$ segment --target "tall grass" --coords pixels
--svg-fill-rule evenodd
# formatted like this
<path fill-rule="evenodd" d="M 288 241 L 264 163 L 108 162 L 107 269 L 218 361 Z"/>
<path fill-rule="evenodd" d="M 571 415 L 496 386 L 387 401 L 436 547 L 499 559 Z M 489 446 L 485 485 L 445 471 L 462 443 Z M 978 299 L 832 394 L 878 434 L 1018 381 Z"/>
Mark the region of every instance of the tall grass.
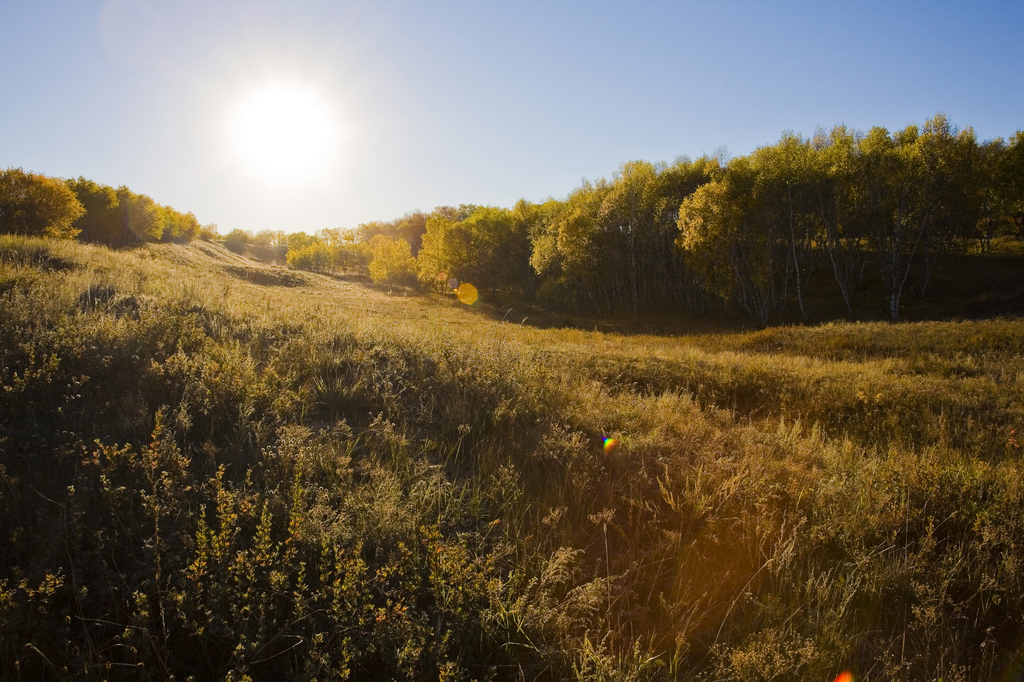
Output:
<path fill-rule="evenodd" d="M 444 301 L 383 293 L 351 282 L 269 268 L 206 244 L 124 250 L 5 237 L 0 245 L 0 663 L 7 679 L 565 679 L 830 679 L 846 668 L 862 679 L 987 679 L 1009 674 L 1024 644 L 1024 494 L 1019 436 L 1024 428 L 1024 325 L 1019 320 L 895 325 L 849 324 L 694 337 L 628 337 L 571 330 L 538 330 L 488 319 Z"/>

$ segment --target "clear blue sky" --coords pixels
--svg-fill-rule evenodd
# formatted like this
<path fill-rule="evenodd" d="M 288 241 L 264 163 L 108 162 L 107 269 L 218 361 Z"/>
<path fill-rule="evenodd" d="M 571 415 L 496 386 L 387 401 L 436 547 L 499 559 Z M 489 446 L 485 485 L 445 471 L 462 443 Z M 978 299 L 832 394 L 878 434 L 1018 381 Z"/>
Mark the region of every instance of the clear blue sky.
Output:
<path fill-rule="evenodd" d="M 585 178 L 610 177 L 628 159 L 671 160 L 684 153 L 693 157 L 724 147 L 737 156 L 774 141 L 787 129 L 808 135 L 818 126 L 902 128 L 944 111 L 957 126 L 973 126 L 980 139 L 1009 136 L 1024 125 L 1024 2 L 660 2 L 297 0 L 0 0 L 0 166 L 129 187 L 226 230 L 314 230 L 400 216 L 408 210 L 463 203 L 510 206 L 520 199 L 563 198 Z M 313 92 L 339 133 L 328 165 L 289 183 L 255 173 L 229 141 L 229 118 L 241 100 L 269 82 Z"/>

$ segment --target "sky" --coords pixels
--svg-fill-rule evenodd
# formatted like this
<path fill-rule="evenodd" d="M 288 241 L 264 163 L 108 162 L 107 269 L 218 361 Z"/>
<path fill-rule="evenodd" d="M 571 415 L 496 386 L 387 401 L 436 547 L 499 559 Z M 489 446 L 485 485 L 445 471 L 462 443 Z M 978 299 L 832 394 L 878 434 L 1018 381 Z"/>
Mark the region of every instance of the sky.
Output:
<path fill-rule="evenodd" d="M 0 0 L 0 165 L 66 178 L 82 176 L 110 186 L 124 185 L 228 233 L 231 229 L 313 231 L 399 217 L 407 212 L 463 203 L 501 206 L 565 197 L 585 179 L 609 178 L 629 160 L 667 161 L 722 152 L 738 157 L 777 140 L 787 129 L 805 135 L 841 123 L 864 131 L 875 125 L 897 130 L 943 112 L 960 128 L 973 127 L 980 140 L 1011 136 L 1024 122 L 1024 2 L 737 2 L 725 0 L 658 2 L 322 0 Z"/>

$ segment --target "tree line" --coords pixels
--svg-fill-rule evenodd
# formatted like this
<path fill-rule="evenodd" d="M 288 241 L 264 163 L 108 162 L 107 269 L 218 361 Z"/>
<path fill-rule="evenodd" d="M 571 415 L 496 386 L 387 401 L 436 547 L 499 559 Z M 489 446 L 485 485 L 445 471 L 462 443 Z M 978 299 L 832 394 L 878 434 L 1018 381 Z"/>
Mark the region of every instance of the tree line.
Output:
<path fill-rule="evenodd" d="M 990 250 L 994 239 L 1002 234 L 1024 238 L 1024 135 L 1019 130 L 1007 144 L 1000 139 L 979 144 L 972 129 L 958 130 L 941 114 L 919 127 L 913 125 L 893 134 L 879 126 L 862 135 L 841 125 L 808 139 L 787 132 L 777 143 L 725 164 L 709 163 L 707 181 L 686 198 L 679 207 L 677 243 L 697 282 L 711 294 L 737 302 L 761 327 L 778 318 L 786 304 L 795 304 L 804 320 L 809 317 L 807 298 L 815 269 L 827 269 L 851 317 L 856 317 L 854 295 L 870 267 L 882 287 L 885 316 L 897 320 L 904 294 L 911 286 L 922 296 L 928 293 L 938 254 L 967 252 L 974 245 L 981 252 Z"/>
<path fill-rule="evenodd" d="M 839 125 L 808 138 L 787 131 L 778 142 L 730 160 L 718 157 L 682 158 L 670 165 L 636 161 L 623 164 L 610 180 L 585 181 L 566 198 L 537 204 L 522 200 L 510 209 L 482 206 L 439 207 L 425 217 L 415 257 L 420 284 L 445 290 L 452 281 L 470 282 L 483 291 L 504 292 L 598 314 L 678 310 L 700 315 L 713 305 L 744 311 L 757 326 L 766 326 L 790 311 L 806 320 L 812 318 L 810 296 L 823 293 L 841 300 L 852 319 L 867 305 L 880 306 L 889 320 L 897 320 L 907 290 L 927 296 L 939 255 L 991 250 L 996 238 L 1024 239 L 1024 132 L 1019 131 L 1009 140 L 978 141 L 972 128 L 958 129 L 941 113 L 920 126 L 912 125 L 894 133 L 878 126 L 864 133 Z M 860 290 L 869 275 L 883 301 L 864 301 Z"/>
<path fill-rule="evenodd" d="M 119 246 L 142 242 L 188 242 L 204 233 L 208 235 L 216 232 L 215 225 L 201 226 L 193 212 L 183 213 L 169 206 L 160 205 L 147 195 L 135 193 L 125 186 L 115 188 L 80 177 L 66 180 L 25 171 L 19 168 L 9 168 L 0 172 L 0 233 L 54 237 Z"/>
<path fill-rule="evenodd" d="M 416 284 L 445 291 L 465 281 L 486 292 L 518 295 L 550 305 L 598 314 L 682 311 L 698 316 L 713 306 L 744 311 L 758 327 L 777 321 L 786 313 L 812 318 L 812 298 L 823 293 L 841 300 L 851 319 L 867 304 L 881 305 L 887 319 L 897 320 L 908 289 L 927 296 L 937 260 L 942 254 L 990 251 L 998 238 L 1024 239 L 1024 132 L 1018 131 L 1008 140 L 978 141 L 972 128 L 959 129 L 940 113 L 920 127 L 914 124 L 895 132 L 877 126 L 864 133 L 839 125 L 807 137 L 791 132 L 743 157 L 681 157 L 671 164 L 634 161 L 623 164 L 611 178 L 584 182 L 564 199 L 533 203 L 523 199 L 511 208 L 465 204 L 409 213 L 395 220 L 364 223 L 353 229 L 326 229 L 313 233 L 233 230 L 223 237 L 227 247 L 241 253 L 251 246 L 274 249 L 293 268 L 328 274 L 358 272 L 386 284 Z M 0 231 L 66 237 L 116 245 L 142 241 L 188 241 L 198 236 L 215 237 L 217 229 L 124 187 L 112 188 L 81 178 L 65 181 L 10 168 L 0 174 Z M 862 291 L 866 276 L 883 292 L 881 301 L 864 302 Z"/>
<path fill-rule="evenodd" d="M 416 256 L 419 252 L 428 214 L 416 211 L 391 221 L 377 221 L 361 224 L 355 229 L 325 228 L 310 234 L 303 232 L 286 232 L 282 230 L 263 230 L 255 232 L 235 228 L 225 235 L 223 241 L 226 248 L 238 253 L 270 253 L 272 259 L 285 261 L 289 267 L 324 274 L 339 275 L 352 273 L 371 276 L 376 283 L 416 285 Z"/>

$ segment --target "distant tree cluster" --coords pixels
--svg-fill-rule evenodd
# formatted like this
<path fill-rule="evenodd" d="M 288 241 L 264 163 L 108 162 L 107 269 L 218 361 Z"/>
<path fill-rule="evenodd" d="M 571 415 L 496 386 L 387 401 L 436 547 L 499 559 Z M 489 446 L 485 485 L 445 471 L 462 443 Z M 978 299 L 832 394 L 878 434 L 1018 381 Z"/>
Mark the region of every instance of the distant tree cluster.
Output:
<path fill-rule="evenodd" d="M 854 295 L 870 265 L 882 285 L 885 315 L 891 320 L 898 319 L 903 295 L 911 286 L 924 296 L 929 288 L 937 254 L 967 251 L 971 244 L 986 252 L 997 235 L 1023 236 L 1020 216 L 1024 175 L 1024 134 L 1018 132 L 1008 144 L 999 140 L 978 144 L 972 129 L 958 130 L 941 114 L 920 127 L 910 126 L 894 134 L 877 126 L 864 135 L 839 126 L 808 139 L 787 132 L 779 142 L 724 164 L 709 164 L 707 182 L 685 199 L 680 208 L 678 245 L 697 280 L 709 293 L 738 303 L 762 327 L 778 317 L 793 298 L 805 320 L 809 314 L 806 299 L 813 270 L 827 267 L 851 317 L 855 315 Z"/>
<path fill-rule="evenodd" d="M 158 204 L 147 195 L 135 193 L 123 185 L 117 189 L 82 178 L 63 180 L 14 168 L 0 171 L 0 233 L 47 236 L 58 238 L 77 238 L 82 241 L 119 246 L 139 242 L 188 242 L 198 236 L 204 228 L 192 213 L 182 213 L 170 207 Z"/>
<path fill-rule="evenodd" d="M 122 245 L 141 242 L 166 242 L 187 243 L 198 236 L 203 228 L 193 213 L 182 213 L 169 206 L 160 205 L 147 195 L 133 192 L 125 186 L 114 188 L 81 177 L 66 182 L 86 210 L 74 225 L 81 230 L 79 238 L 85 241 L 116 245 Z"/>
<path fill-rule="evenodd" d="M 422 246 L 422 238 L 426 230 L 426 222 L 429 215 L 419 211 L 415 211 L 390 221 L 376 221 L 360 224 L 355 232 L 356 238 L 360 241 L 370 242 L 376 235 L 383 235 L 391 239 L 401 239 L 409 243 L 412 256 L 417 256 Z"/>
<path fill-rule="evenodd" d="M 408 241 L 421 283 L 444 291 L 452 281 L 470 282 L 483 291 L 511 293 L 600 314 L 681 309 L 697 315 L 713 304 L 743 311 L 760 327 L 780 319 L 787 307 L 808 319 L 812 313 L 808 295 L 832 282 L 830 294 L 841 298 L 851 318 L 864 303 L 856 295 L 869 273 L 885 295 L 881 305 L 888 319 L 897 320 L 906 290 L 927 295 L 938 255 L 990 250 L 998 237 L 1024 238 L 1024 133 L 1019 131 L 1007 142 L 1000 139 L 979 143 L 972 129 L 959 130 L 941 113 L 924 124 L 892 133 L 878 126 L 863 134 L 840 125 L 807 138 L 788 132 L 776 143 L 739 158 L 681 158 L 671 165 L 636 161 L 623 164 L 611 180 L 585 182 L 564 200 L 533 204 L 523 200 L 511 209 L 470 205 L 438 208 L 428 215 L 412 214 L 417 218 L 365 225 L 355 232 L 355 244 L 366 243 L 377 233 Z"/>
<path fill-rule="evenodd" d="M 444 207 L 436 209 L 427 219 L 418 260 L 419 278 L 426 283 L 439 282 L 438 275 L 473 283 L 477 288 L 494 292 L 500 290 L 532 295 L 536 288 L 536 277 L 529 264 L 531 228 L 537 230 L 544 216 L 544 207 L 521 201 L 512 209 L 463 205 L 458 208 Z"/>
<path fill-rule="evenodd" d="M 588 308 L 600 314 L 616 311 L 628 311 L 636 314 L 642 309 L 689 308 L 695 315 L 704 311 L 706 297 L 688 267 L 688 262 L 675 246 L 678 231 L 676 225 L 680 203 L 698 187 L 709 180 L 708 170 L 712 161 L 706 158 L 691 161 L 684 158 L 670 166 L 639 161 L 624 164 L 610 181 L 585 182 L 566 199 L 547 208 L 545 219 L 533 230 L 530 263 L 541 279 L 539 294 L 542 298 L 567 305 Z"/>
<path fill-rule="evenodd" d="M 411 248 L 408 242 L 400 238 L 392 238 L 382 234 L 376 234 L 370 242 L 371 259 L 368 265 L 369 274 L 375 283 L 398 284 L 414 282 L 416 278 L 416 260 L 411 253 Z"/>
<path fill-rule="evenodd" d="M 85 210 L 72 191 L 59 179 L 12 168 L 0 172 L 0 233 L 26 235 L 46 236 L 58 238 L 73 238 L 79 231 L 74 222 L 84 214 Z"/>
<path fill-rule="evenodd" d="M 235 229 L 224 238 L 227 248 L 240 252 L 248 245 L 278 248 L 284 251 L 287 264 L 293 268 L 332 275 L 349 274 L 369 275 L 376 283 L 397 284 L 414 284 L 416 280 L 416 256 L 419 252 L 427 218 L 425 213 L 413 212 L 392 221 L 375 221 L 359 225 L 356 229 L 322 229 L 310 235 L 304 232 L 263 231 L 254 233 Z"/>
<path fill-rule="evenodd" d="M 352 231 L 340 229 L 323 229 L 310 236 L 302 232 L 287 234 L 287 265 L 296 268 L 320 273 L 341 274 L 348 272 L 364 272 L 370 259 L 368 244 L 358 240 Z"/>

